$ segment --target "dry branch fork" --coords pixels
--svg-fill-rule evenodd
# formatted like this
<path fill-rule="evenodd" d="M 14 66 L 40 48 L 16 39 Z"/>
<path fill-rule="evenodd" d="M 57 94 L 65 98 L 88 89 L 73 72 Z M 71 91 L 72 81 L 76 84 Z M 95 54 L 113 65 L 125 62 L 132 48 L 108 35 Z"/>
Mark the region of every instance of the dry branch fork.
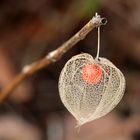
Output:
<path fill-rule="evenodd" d="M 13 79 L 13 81 L 4 87 L 0 92 L 0 102 L 3 102 L 21 82 L 36 72 L 52 63 L 57 61 L 57 60 L 61 58 L 61 56 L 65 53 L 77 43 L 81 40 L 83 40 L 89 32 L 93 29 L 102 25 L 105 25 L 107 22 L 106 18 L 101 18 L 99 14 L 98 16 L 97 13 L 85 26 L 72 37 L 67 41 L 55 50 L 49 53 L 43 58 L 31 64 L 24 67 L 23 68 L 21 72 Z"/>

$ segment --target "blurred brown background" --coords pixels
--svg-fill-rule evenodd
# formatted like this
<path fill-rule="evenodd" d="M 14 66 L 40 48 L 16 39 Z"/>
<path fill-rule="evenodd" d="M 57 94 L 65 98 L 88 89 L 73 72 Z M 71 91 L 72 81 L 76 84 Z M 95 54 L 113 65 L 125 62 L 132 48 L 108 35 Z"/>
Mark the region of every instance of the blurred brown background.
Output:
<path fill-rule="evenodd" d="M 74 55 L 83 52 L 87 52 L 94 56 L 96 55 L 97 43 L 97 30 L 93 30 L 87 37 L 87 38 L 79 43 L 72 49 L 64 55 L 62 59 L 46 68 L 38 72 L 22 83 L 6 101 L 0 105 L 0 140 L 82 140 L 140 140 L 140 1 L 138 0 L 55 0 L 0 0 L 0 84 L 1 88 L 10 83 L 17 73 L 21 71 L 22 67 L 35 61 L 44 56 L 49 52 L 55 49 L 68 39 L 90 20 L 97 11 L 102 17 L 106 17 L 108 20 L 108 24 L 101 28 L 101 51 L 100 55 L 109 59 L 123 72 L 126 78 L 127 84 L 125 95 L 115 110 L 114 110 L 106 116 L 100 119 L 91 122 L 82 126 L 80 131 L 78 134 L 76 128 L 75 130 L 76 121 L 64 107 L 60 101 L 57 84 L 60 72 L 67 60 L 71 58 Z"/>

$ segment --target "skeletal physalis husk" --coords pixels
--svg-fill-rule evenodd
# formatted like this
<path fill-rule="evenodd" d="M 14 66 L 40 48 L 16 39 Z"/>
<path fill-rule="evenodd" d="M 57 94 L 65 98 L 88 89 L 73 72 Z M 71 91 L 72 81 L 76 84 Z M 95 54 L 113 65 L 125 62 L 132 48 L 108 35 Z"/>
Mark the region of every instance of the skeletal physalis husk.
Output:
<path fill-rule="evenodd" d="M 71 58 L 65 65 L 60 75 L 59 82 L 59 89 L 60 97 L 63 103 L 70 113 L 75 117 L 78 122 L 78 125 L 81 125 L 85 123 L 101 117 L 105 115 L 111 111 L 119 102 L 122 98 L 125 90 L 125 79 L 122 73 L 115 65 L 105 58 L 99 58 L 99 60 L 93 59 L 94 58 L 90 55 L 86 53 L 82 53 Z"/>

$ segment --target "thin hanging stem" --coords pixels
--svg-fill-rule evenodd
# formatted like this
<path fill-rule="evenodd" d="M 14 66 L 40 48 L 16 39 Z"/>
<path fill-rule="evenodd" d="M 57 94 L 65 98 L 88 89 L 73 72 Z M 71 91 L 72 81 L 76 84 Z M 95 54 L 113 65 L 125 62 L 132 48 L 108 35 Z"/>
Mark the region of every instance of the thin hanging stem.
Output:
<path fill-rule="evenodd" d="M 98 27 L 98 40 L 97 53 L 96 58 L 98 61 L 99 57 L 100 47 L 100 27 Z"/>

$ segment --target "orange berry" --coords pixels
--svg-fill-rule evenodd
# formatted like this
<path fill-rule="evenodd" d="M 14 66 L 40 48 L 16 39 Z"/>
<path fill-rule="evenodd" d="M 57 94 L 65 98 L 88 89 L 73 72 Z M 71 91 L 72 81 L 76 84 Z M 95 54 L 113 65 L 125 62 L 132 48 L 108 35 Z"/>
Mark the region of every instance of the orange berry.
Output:
<path fill-rule="evenodd" d="M 91 64 L 86 64 L 88 65 L 84 65 L 82 69 L 82 77 L 87 83 L 91 84 L 95 84 L 101 79 L 102 71 L 100 66 L 99 65 Z"/>

